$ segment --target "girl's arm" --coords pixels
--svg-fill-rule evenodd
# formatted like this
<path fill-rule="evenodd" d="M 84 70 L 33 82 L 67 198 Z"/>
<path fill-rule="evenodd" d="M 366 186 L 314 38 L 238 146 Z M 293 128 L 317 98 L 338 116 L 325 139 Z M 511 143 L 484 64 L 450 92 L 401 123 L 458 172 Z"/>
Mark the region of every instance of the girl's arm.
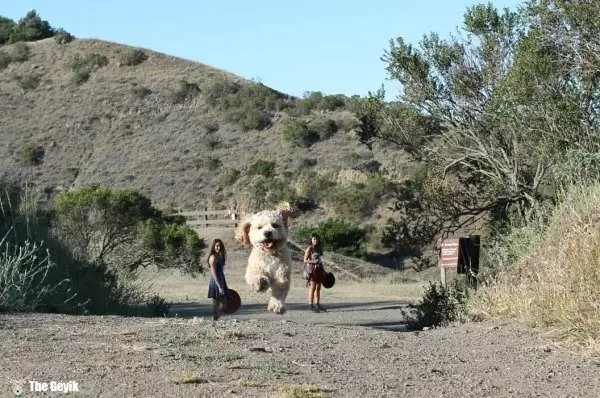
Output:
<path fill-rule="evenodd" d="M 209 265 L 210 273 L 217 286 L 219 290 L 220 291 L 224 291 L 222 287 L 220 285 L 216 272 L 216 267 L 214 255 L 209 256 Z"/>
<path fill-rule="evenodd" d="M 311 259 L 312 251 L 312 247 L 310 246 L 306 249 L 304 257 L 304 262 L 310 264 L 316 264 L 319 262 L 314 261 Z"/>

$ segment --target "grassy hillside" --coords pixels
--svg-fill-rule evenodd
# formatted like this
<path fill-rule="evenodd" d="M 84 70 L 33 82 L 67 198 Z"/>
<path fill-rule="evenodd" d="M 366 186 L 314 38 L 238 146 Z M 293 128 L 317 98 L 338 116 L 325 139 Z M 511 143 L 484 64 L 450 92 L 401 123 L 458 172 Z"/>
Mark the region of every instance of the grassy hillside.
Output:
<path fill-rule="evenodd" d="M 376 178 L 384 168 L 401 176 L 409 170 L 397 156 L 377 146 L 372 152 L 358 143 L 354 131 L 359 122 L 352 111 L 360 104 L 356 103 L 326 104 L 334 95 L 320 102 L 326 106 L 314 106 L 314 99 L 298 99 L 275 91 L 265 86 L 205 65 L 153 52 L 96 40 L 77 40 L 65 45 L 47 39 L 1 47 L 0 52 L 12 59 L 0 73 L 0 131 L 3 143 L 0 147 L 2 174 L 32 182 L 46 198 L 69 188 L 97 183 L 116 188 L 133 187 L 150 197 L 158 206 L 192 208 L 208 203 L 212 207 L 236 206 L 241 209 L 253 210 L 281 198 L 298 197 L 318 200 L 324 214 L 335 215 L 335 200 L 340 214 L 346 211 L 344 186 L 355 195 L 349 199 L 354 203 L 371 196 L 367 205 L 349 217 L 369 218 L 380 203 L 379 196 L 385 196 L 385 187 Z M 370 181 L 376 181 L 379 186 L 374 188 Z"/>

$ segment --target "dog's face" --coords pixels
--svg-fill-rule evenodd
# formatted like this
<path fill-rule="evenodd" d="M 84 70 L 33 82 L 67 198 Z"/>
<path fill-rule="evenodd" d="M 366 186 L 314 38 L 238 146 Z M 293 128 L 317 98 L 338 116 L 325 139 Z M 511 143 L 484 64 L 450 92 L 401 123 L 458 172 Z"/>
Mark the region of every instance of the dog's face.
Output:
<path fill-rule="evenodd" d="M 248 233 L 250 244 L 263 250 L 268 251 L 281 249 L 285 243 L 287 238 L 287 230 L 285 226 L 284 221 L 280 214 L 275 211 L 263 211 L 253 215 Z"/>
<path fill-rule="evenodd" d="M 246 219 L 237 227 L 236 234 L 236 241 L 241 244 L 248 246 L 250 245 L 265 251 L 276 251 L 282 248 L 286 243 L 288 231 L 287 222 L 288 218 L 297 216 L 297 212 L 287 203 L 283 203 L 278 206 L 276 210 L 267 210 L 256 213 Z"/>

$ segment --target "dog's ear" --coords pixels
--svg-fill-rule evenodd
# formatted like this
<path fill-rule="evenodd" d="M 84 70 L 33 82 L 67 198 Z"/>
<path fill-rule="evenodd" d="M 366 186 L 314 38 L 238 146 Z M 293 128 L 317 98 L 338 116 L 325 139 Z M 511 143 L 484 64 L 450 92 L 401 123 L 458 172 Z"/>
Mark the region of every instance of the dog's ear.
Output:
<path fill-rule="evenodd" d="M 281 216 L 283 220 L 284 224 L 287 229 L 288 226 L 288 219 L 290 218 L 294 218 L 298 217 L 299 213 L 300 213 L 298 209 L 294 206 L 288 202 L 282 202 L 278 204 L 277 203 L 276 210 Z"/>
<path fill-rule="evenodd" d="M 235 241 L 239 244 L 245 246 L 250 246 L 249 232 L 251 224 L 251 216 L 246 215 L 237 226 L 235 230 Z"/>

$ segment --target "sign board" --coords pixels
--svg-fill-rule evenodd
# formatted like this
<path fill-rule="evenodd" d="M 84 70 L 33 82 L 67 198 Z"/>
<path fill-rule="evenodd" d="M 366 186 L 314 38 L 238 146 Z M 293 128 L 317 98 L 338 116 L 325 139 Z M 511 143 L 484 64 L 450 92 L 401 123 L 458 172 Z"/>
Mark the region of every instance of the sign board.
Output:
<path fill-rule="evenodd" d="M 460 243 L 460 238 L 450 238 L 443 240 L 439 246 L 440 247 L 439 264 L 440 268 L 457 268 L 459 263 Z"/>

